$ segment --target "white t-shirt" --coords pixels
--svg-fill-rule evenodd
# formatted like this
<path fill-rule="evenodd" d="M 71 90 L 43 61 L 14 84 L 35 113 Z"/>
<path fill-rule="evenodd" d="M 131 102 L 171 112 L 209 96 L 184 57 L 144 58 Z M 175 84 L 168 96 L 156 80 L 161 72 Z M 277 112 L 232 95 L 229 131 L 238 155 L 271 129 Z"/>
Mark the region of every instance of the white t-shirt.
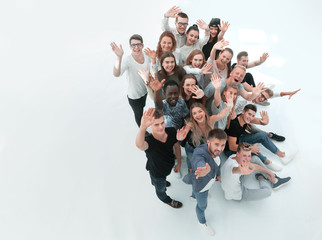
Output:
<path fill-rule="evenodd" d="M 145 55 L 144 56 L 144 63 L 142 64 L 137 63 L 132 56 L 133 55 L 130 55 L 128 56 L 122 60 L 121 66 L 121 70 L 120 74 L 122 75 L 126 70 L 126 77 L 128 81 L 128 97 L 132 99 L 136 99 L 140 98 L 146 94 L 147 94 L 147 90 L 144 81 L 138 73 L 138 70 L 141 68 L 147 70 L 149 69 L 150 59 L 150 58 Z"/>
<path fill-rule="evenodd" d="M 216 177 L 212 179 L 207 183 L 207 185 L 199 192 L 203 192 L 209 190 L 214 183 L 215 183 L 216 179 Z M 220 164 L 220 159 L 218 155 L 216 158 L 213 158 L 215 162 L 219 167 Z"/>
<path fill-rule="evenodd" d="M 241 200 L 242 198 L 242 191 L 240 179 L 241 174 L 237 174 L 232 172 L 232 171 L 234 167 L 238 167 L 239 165 L 236 160 L 231 158 L 237 156 L 233 153 L 226 161 L 221 168 L 221 178 L 222 184 L 221 182 L 222 190 L 223 188 L 225 194 L 225 198 L 228 200 Z"/>

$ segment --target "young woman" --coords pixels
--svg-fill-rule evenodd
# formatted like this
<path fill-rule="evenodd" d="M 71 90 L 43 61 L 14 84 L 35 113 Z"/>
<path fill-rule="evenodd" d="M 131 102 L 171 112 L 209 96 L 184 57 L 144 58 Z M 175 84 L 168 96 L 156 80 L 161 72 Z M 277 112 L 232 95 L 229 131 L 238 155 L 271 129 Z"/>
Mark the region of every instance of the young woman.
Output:
<path fill-rule="evenodd" d="M 212 49 L 210 56 L 207 62 L 213 64 L 213 73 L 214 73 L 218 74 L 220 78 L 227 78 L 229 75 L 232 69 L 231 68 L 231 60 L 233 56 L 233 52 L 232 49 L 228 48 L 223 49 L 223 45 L 224 46 L 229 44 L 223 40 L 220 40 L 222 41 L 216 43 Z M 215 54 L 216 50 L 219 50 L 222 49 L 219 54 L 217 59 L 215 61 Z"/>
<path fill-rule="evenodd" d="M 227 107 L 218 114 L 216 115 L 209 116 L 205 107 L 200 103 L 196 102 L 191 105 L 190 112 L 190 120 L 185 127 L 178 131 L 177 139 L 182 141 L 181 145 L 185 147 L 187 158 L 188 171 L 191 172 L 192 168 L 191 167 L 191 160 L 194 149 L 195 148 L 204 143 L 205 143 L 208 136 L 209 131 L 214 128 L 215 123 L 230 112 L 233 106 L 232 98 L 229 98 Z"/>
<path fill-rule="evenodd" d="M 155 72 L 161 70 L 161 66 L 160 61 L 162 56 L 165 52 L 169 52 L 173 53 L 176 59 L 176 61 L 177 65 L 182 66 L 183 66 L 181 58 L 181 54 L 178 52 L 176 52 L 177 43 L 176 42 L 175 36 L 169 31 L 165 31 L 160 35 L 156 51 L 149 48 L 145 49 L 144 52 L 146 55 L 152 59 L 152 67 Z"/>
<path fill-rule="evenodd" d="M 199 88 L 198 83 L 196 77 L 192 74 L 187 74 L 185 75 L 184 75 L 182 80 L 181 83 L 180 96 L 185 102 L 188 108 L 190 109 L 191 105 L 195 102 L 205 103 L 205 99 L 203 90 Z"/>
<path fill-rule="evenodd" d="M 202 48 L 207 42 L 209 38 L 210 34 L 209 28 L 207 24 L 202 20 L 198 20 L 196 24 L 190 26 L 186 33 L 187 40 L 184 46 L 177 50 L 181 53 L 182 59 L 185 62 L 187 58 L 192 51 L 196 49 L 201 50 Z M 199 29 L 200 28 L 201 29 L 205 30 L 205 37 L 199 40 Z M 199 24 L 199 28 L 198 28 L 198 26 Z"/>
<path fill-rule="evenodd" d="M 227 31 L 230 24 L 228 22 L 224 22 L 223 20 L 222 24 L 223 26 L 220 25 L 220 19 L 218 18 L 212 18 L 209 24 L 210 33 L 210 37 L 209 40 L 206 45 L 203 46 L 202 51 L 204 53 L 206 61 L 209 58 L 210 54 L 211 51 L 214 45 L 215 44 L 219 41 L 223 39 L 225 32 Z M 215 55 L 217 56 L 218 51 Z"/>
<path fill-rule="evenodd" d="M 207 86 L 209 82 L 206 82 L 206 80 L 204 74 L 210 74 L 212 73 L 208 71 L 213 67 L 211 63 L 206 63 L 205 58 L 203 54 L 200 50 L 196 49 L 191 52 L 187 58 L 184 68 L 186 72 L 190 74 L 194 74 L 198 82 L 198 84 L 203 90 Z"/>

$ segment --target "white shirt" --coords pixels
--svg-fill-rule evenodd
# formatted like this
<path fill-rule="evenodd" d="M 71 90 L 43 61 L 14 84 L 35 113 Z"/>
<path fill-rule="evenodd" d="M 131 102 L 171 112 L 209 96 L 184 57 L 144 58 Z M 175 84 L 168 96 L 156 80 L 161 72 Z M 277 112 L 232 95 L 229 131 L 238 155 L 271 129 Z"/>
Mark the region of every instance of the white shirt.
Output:
<path fill-rule="evenodd" d="M 209 190 L 214 183 L 215 183 L 216 179 L 216 177 L 212 179 L 207 183 L 207 185 L 199 192 L 203 192 Z M 215 162 L 219 167 L 220 164 L 220 159 L 218 155 L 216 158 L 213 158 Z"/>
<path fill-rule="evenodd" d="M 237 155 L 233 154 L 226 161 L 221 168 L 221 178 L 222 184 L 221 182 L 222 190 L 223 188 L 225 194 L 225 198 L 228 200 L 241 200 L 242 198 L 242 191 L 240 179 L 241 174 L 233 173 L 232 171 L 234 167 L 238 167 L 239 166 L 238 162 L 234 159 L 231 159 Z"/>

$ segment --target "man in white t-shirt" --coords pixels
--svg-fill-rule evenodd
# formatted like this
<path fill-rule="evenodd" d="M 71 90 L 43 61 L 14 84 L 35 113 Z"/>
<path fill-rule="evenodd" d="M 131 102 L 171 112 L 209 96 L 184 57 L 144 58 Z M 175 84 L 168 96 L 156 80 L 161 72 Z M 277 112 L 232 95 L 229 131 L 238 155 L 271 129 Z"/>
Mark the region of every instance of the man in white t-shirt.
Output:
<path fill-rule="evenodd" d="M 257 200 L 269 197 L 271 195 L 272 189 L 277 189 L 281 187 L 290 181 L 290 177 L 285 178 L 281 178 L 276 175 L 272 172 L 267 169 L 264 165 L 256 156 L 252 158 L 251 155 L 252 146 L 247 143 L 240 143 L 238 146 L 236 155 L 231 155 L 226 161 L 221 168 L 221 179 L 222 183 L 221 186 L 224 191 L 226 200 L 249 200 L 247 201 Z M 255 177 L 259 182 L 259 189 L 253 189 L 247 188 L 244 184 L 244 176 L 250 174 L 255 171 L 260 172 L 255 175 Z"/>
<path fill-rule="evenodd" d="M 113 76 L 117 77 L 121 76 L 126 70 L 127 74 L 127 79 L 129 83 L 128 88 L 128 100 L 131 107 L 134 113 L 136 122 L 139 127 L 142 119 L 141 118 L 143 114 L 143 110 L 145 106 L 147 94 L 147 90 L 144 81 L 138 73 L 139 69 L 148 71 L 151 59 L 142 52 L 144 46 L 143 42 L 143 38 L 138 34 L 134 34 L 129 38 L 130 47 L 133 53 L 122 60 L 124 52 L 122 46 L 123 45 L 117 46 L 115 42 L 113 42 L 110 44 L 113 50 L 117 57 L 117 59 L 113 68 Z"/>

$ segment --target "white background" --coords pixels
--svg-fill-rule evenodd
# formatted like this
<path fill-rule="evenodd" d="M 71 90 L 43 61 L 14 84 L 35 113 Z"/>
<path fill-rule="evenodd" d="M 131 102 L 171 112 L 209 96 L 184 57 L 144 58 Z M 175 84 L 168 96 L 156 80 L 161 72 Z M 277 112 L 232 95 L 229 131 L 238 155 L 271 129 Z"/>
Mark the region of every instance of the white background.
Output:
<path fill-rule="evenodd" d="M 241 50 L 249 51 L 251 59 L 257 59 L 262 52 L 269 51 L 270 57 L 266 63 L 252 70 L 256 81 L 276 84 L 275 89 L 286 90 L 303 89 L 291 101 L 286 98 L 271 100 L 271 105 L 268 109 L 271 122 L 266 128 L 286 136 L 286 142 L 278 145 L 282 150 L 299 150 L 296 158 L 280 172 L 281 176 L 292 175 L 292 182 L 265 200 L 254 202 L 231 202 L 224 200 L 222 191 L 218 183 L 213 187 L 206 214 L 208 221 L 217 231 L 216 239 L 322 239 L 322 197 L 320 181 L 322 163 L 320 155 L 322 139 L 321 122 L 321 37 L 320 1 L 308 1 L 182 1 L 178 3 L 170 1 L 70 1 L 15 0 L 0 3 L 0 228 L 0 239 L 139 239 L 209 239 L 198 225 L 194 210 L 194 203 L 188 199 L 191 187 L 170 175 L 172 185 L 168 192 L 170 196 L 185 203 L 183 209 L 173 209 L 161 203 L 156 197 L 145 168 L 145 155 L 136 148 L 134 143 L 137 130 L 132 111 L 126 99 L 127 85 L 125 76 L 116 79 L 112 74 L 112 68 L 116 58 L 109 45 L 112 40 L 123 45 L 125 55 L 130 54 L 128 39 L 134 32 L 143 35 L 145 47 L 155 48 L 161 31 L 160 26 L 163 13 L 176 3 L 189 15 L 190 25 L 200 18 L 208 22 L 213 17 L 219 17 L 232 23 L 226 36 L 236 54 Z M 183 165 L 182 174 L 187 171 Z M 152 106 L 150 99 L 147 104 Z"/>

